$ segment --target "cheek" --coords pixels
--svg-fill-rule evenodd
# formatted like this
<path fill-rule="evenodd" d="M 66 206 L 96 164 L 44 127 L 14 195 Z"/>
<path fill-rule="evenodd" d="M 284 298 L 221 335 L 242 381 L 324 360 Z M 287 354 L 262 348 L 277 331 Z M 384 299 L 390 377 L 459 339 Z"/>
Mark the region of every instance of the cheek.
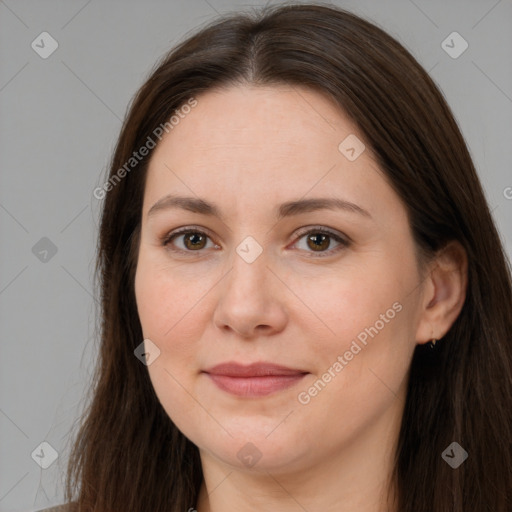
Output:
<path fill-rule="evenodd" d="M 296 274 L 296 282 L 292 284 L 293 290 L 306 307 L 298 304 L 297 311 L 302 314 L 296 318 L 306 327 L 306 316 L 309 326 L 318 325 L 324 334 L 324 339 L 332 341 L 326 343 L 326 348 L 342 348 L 361 333 L 360 339 L 364 342 L 365 330 L 376 323 L 379 331 L 387 329 L 397 315 L 397 302 L 402 302 L 407 286 L 403 278 L 398 277 L 391 265 L 384 263 L 380 260 L 373 264 L 355 266 L 347 264 L 327 274 L 323 271 L 316 276 L 310 276 L 306 279 L 301 275 Z"/>
<path fill-rule="evenodd" d="M 171 347 L 173 341 L 188 337 L 183 333 L 198 324 L 195 321 L 201 309 L 201 298 L 212 285 L 214 280 L 184 270 L 184 266 L 170 266 L 163 256 L 159 254 L 153 255 L 148 251 L 141 249 L 135 280 L 135 292 L 139 316 L 143 330 L 144 336 L 164 345 Z"/>
<path fill-rule="evenodd" d="M 145 339 L 149 339 L 159 347 L 160 354 L 147 368 L 154 391 L 167 414 L 180 429 L 190 430 L 188 418 L 197 416 L 196 403 L 186 391 L 193 392 L 193 377 L 198 370 L 197 355 L 197 347 L 193 340 L 199 340 L 200 336 L 193 331 L 198 324 L 194 320 L 199 312 L 195 309 L 201 306 L 197 303 L 201 294 L 186 292 L 194 287 L 178 276 L 179 272 L 171 272 L 157 263 L 149 263 L 141 253 L 135 278 L 135 292 L 139 317 Z"/>
<path fill-rule="evenodd" d="M 365 396 L 368 401 L 374 400 L 371 396 L 383 398 L 379 392 L 389 393 L 388 387 L 395 391 L 399 388 L 409 366 L 414 346 L 411 342 L 414 331 L 414 303 L 415 269 L 414 262 L 398 262 L 378 257 L 371 265 L 347 267 L 326 279 L 302 281 L 301 297 L 308 297 L 308 303 L 316 315 L 297 315 L 296 320 L 299 324 L 301 332 L 306 333 L 310 352 L 315 358 L 313 366 L 315 375 L 310 379 L 309 386 L 319 378 L 323 381 L 316 386 L 321 390 L 324 382 L 331 390 L 327 393 L 321 392 L 326 399 L 331 393 L 341 396 L 342 401 L 351 402 L 352 398 Z M 318 330 L 314 333 L 311 325 L 319 325 Z M 358 405 L 352 402 L 351 408 Z"/>
<path fill-rule="evenodd" d="M 206 265 L 202 267 L 182 264 L 170 264 L 164 255 L 141 248 L 135 279 L 135 292 L 138 311 L 144 337 L 149 339 L 159 347 L 160 355 L 154 364 L 147 366 L 157 394 L 165 394 L 161 401 L 168 404 L 182 398 L 185 389 L 193 390 L 194 381 L 202 367 L 205 350 L 201 350 L 201 344 L 204 339 L 204 332 L 213 314 L 209 299 L 222 275 L 220 270 Z"/>
<path fill-rule="evenodd" d="M 190 367 L 189 362 L 193 354 L 193 345 L 183 331 L 193 316 L 193 309 L 184 294 L 177 293 L 181 283 L 169 282 L 169 273 L 145 259 L 144 254 L 140 255 L 139 261 L 135 278 L 135 291 L 138 313 L 142 328 L 144 339 L 148 339 L 158 346 L 160 354 L 153 364 L 148 366 L 148 370 L 157 394 L 162 389 L 169 387 L 169 381 L 173 376 L 181 381 L 185 376 L 182 369 Z"/>

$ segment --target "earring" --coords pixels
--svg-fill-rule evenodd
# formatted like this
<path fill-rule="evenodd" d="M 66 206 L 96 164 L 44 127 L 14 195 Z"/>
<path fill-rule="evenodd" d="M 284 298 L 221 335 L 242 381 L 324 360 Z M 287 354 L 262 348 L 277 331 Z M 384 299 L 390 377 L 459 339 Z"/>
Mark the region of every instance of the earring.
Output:
<path fill-rule="evenodd" d="M 434 348 L 437 341 L 437 339 L 433 338 L 430 343 L 430 348 L 434 349 L 432 348 Z"/>

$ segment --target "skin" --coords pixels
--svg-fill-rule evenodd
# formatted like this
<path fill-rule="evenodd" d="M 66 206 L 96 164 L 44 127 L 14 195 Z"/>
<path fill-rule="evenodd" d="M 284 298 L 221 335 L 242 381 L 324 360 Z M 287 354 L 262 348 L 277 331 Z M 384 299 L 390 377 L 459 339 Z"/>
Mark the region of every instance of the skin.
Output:
<path fill-rule="evenodd" d="M 466 260 L 462 248 L 454 243 L 421 271 L 405 208 L 380 171 L 368 146 L 355 161 L 349 161 L 337 147 L 351 133 L 363 141 L 364 137 L 342 111 L 317 92 L 284 86 L 235 86 L 199 94 L 197 106 L 162 139 L 151 158 L 144 195 L 142 227 L 135 284 L 138 311 L 144 335 L 160 348 L 160 354 L 147 369 L 159 400 L 173 422 L 200 450 L 204 479 L 198 502 L 189 504 L 200 512 L 259 511 L 263 510 L 298 511 L 374 512 L 394 510 L 384 496 L 390 487 L 389 476 L 404 405 L 408 371 L 415 346 L 443 336 L 454 322 L 463 304 L 466 286 Z M 225 361 L 268 361 L 309 372 L 300 383 L 262 398 L 235 397 L 218 388 L 202 370 Z M 325 386 L 305 405 L 298 400 L 348 349 L 363 329 L 373 326 L 397 302 L 402 307 Z M 276 220 L 277 206 L 286 201 L 316 197 L 339 197 L 366 209 L 372 218 L 347 210 L 320 210 Z M 218 205 L 223 219 L 175 208 L 148 215 L 149 208 L 169 193 L 202 198 Z M 322 226 L 352 241 L 347 247 L 332 239 L 320 252 L 298 229 Z M 177 228 L 189 226 L 210 236 L 197 250 L 182 233 L 166 248 L 160 240 Z M 264 251 L 250 264 L 235 250 L 247 236 L 252 236 Z M 251 468 L 236 455 L 249 442 L 257 448 L 244 448 L 262 456 Z M 189 253 L 171 252 L 172 247 Z"/>

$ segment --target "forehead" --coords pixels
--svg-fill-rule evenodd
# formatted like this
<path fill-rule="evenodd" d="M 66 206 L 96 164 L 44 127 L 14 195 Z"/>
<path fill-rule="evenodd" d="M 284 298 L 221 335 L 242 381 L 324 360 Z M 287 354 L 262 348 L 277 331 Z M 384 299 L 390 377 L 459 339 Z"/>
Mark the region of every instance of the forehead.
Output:
<path fill-rule="evenodd" d="M 339 150 L 340 143 L 350 137 L 355 137 L 362 142 L 363 137 L 348 116 L 328 98 L 312 90 L 283 85 L 268 87 L 240 86 L 208 91 L 196 97 L 197 103 L 163 139 L 157 146 L 150 161 L 145 197 L 145 212 L 166 193 L 176 192 L 203 197 L 233 199 L 240 208 L 240 197 L 244 197 L 246 205 L 257 208 L 257 203 L 300 198 L 311 191 L 312 195 L 336 195 L 342 193 L 356 203 L 365 192 L 392 194 L 385 182 L 368 146 L 357 159 L 350 161 Z"/>
<path fill-rule="evenodd" d="M 234 152 L 241 147 L 272 148 L 272 153 L 288 154 L 302 148 L 312 150 L 324 151 L 333 145 L 336 150 L 339 137 L 355 133 L 362 138 L 356 127 L 335 103 L 319 93 L 308 89 L 284 85 L 270 86 L 235 86 L 207 91 L 197 97 L 197 106 L 180 121 L 164 139 L 170 139 L 162 144 L 174 149 L 177 157 L 183 142 L 187 142 L 187 151 L 193 149 L 195 153 L 207 151 L 216 152 L 223 150 Z"/>

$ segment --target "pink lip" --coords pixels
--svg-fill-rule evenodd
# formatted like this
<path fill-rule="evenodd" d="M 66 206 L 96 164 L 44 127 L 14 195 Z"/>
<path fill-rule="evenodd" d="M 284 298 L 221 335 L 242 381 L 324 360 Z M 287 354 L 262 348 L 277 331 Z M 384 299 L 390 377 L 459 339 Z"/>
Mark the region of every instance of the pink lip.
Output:
<path fill-rule="evenodd" d="M 205 372 L 219 388 L 223 390 L 238 396 L 264 396 L 289 387 L 301 380 L 308 372 L 301 370 L 293 369 L 269 363 L 256 363 L 246 366 L 230 362 L 214 366 L 215 367 L 205 370 Z"/>

